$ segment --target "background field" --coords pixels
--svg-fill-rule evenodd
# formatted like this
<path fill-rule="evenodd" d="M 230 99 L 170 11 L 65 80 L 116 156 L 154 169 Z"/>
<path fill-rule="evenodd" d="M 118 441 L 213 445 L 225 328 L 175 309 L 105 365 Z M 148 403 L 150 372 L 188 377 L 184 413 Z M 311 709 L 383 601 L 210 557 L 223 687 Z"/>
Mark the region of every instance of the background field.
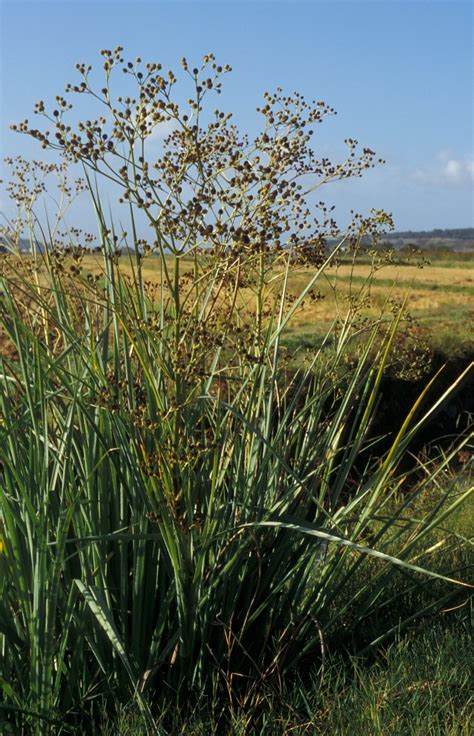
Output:
<path fill-rule="evenodd" d="M 318 283 L 317 299 L 307 299 L 304 305 L 294 316 L 285 332 L 283 343 L 288 349 L 294 364 L 299 364 L 306 353 L 318 348 L 336 316 L 345 314 L 351 297 L 359 299 L 364 294 L 364 306 L 360 316 L 375 318 L 385 311 L 407 299 L 410 338 L 419 344 L 422 349 L 440 352 L 450 358 L 471 353 L 474 349 L 474 258 L 467 253 L 438 254 L 429 252 L 410 260 L 395 254 L 396 263 L 381 266 L 375 272 L 369 259 L 363 257 L 354 265 L 343 261 L 329 268 Z M 289 293 L 297 295 L 301 291 L 314 273 L 314 269 L 294 270 L 290 276 Z M 143 277 L 151 286 L 159 283 L 159 259 L 151 255 L 143 261 Z M 86 255 L 82 261 L 82 273 L 84 277 L 100 274 L 100 256 Z M 122 273 L 132 275 L 134 257 L 123 252 L 120 261 Z M 251 288 L 240 293 L 241 307 L 252 306 L 253 294 Z M 71 258 L 65 260 L 65 271 L 75 267 L 76 261 Z M 184 259 L 182 270 L 191 269 L 191 260 Z M 12 256 L 1 256 L 13 266 Z M 26 262 L 30 256 L 21 255 L 21 259 Z"/>
<path fill-rule="evenodd" d="M 420 339 L 425 346 L 452 356 L 472 351 L 474 347 L 474 256 L 453 253 L 448 257 L 427 253 L 421 258 L 382 266 L 373 275 L 373 268 L 368 259 L 359 261 L 355 266 L 343 262 L 328 269 L 323 279 L 318 284 L 319 298 L 314 301 L 307 300 L 304 306 L 294 317 L 290 326 L 286 331 L 284 343 L 292 352 L 317 347 L 337 314 L 344 314 L 350 295 L 355 296 L 368 288 L 368 282 L 372 275 L 372 283 L 369 290 L 370 302 L 366 301 L 364 312 L 366 316 L 377 317 L 390 301 L 395 305 L 407 298 L 407 307 L 412 320 L 411 335 Z M 299 294 L 314 273 L 312 268 L 291 273 L 289 288 L 290 293 Z M 145 279 L 153 283 L 159 283 L 158 260 L 151 256 L 144 261 L 143 272 Z M 85 273 L 97 273 L 99 261 L 92 256 L 87 256 L 83 263 Z M 128 258 L 124 253 L 121 263 L 124 272 L 132 273 Z M 252 294 L 250 290 L 242 293 L 242 301 L 252 300 Z M 402 261 L 402 257 L 394 255 L 397 260 Z"/>

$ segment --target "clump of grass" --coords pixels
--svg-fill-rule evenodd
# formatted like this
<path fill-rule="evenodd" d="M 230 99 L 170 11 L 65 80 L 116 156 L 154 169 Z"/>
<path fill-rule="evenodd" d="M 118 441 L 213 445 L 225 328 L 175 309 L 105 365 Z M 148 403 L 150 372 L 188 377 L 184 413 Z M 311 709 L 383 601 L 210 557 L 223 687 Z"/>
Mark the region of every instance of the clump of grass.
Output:
<path fill-rule="evenodd" d="M 135 701 L 147 732 L 158 732 L 153 709 L 194 704 L 205 698 L 232 713 L 254 710 L 268 689 L 277 694 L 291 675 L 324 655 L 328 637 L 339 628 L 355 636 L 366 615 L 385 605 L 389 579 L 401 568 L 420 586 L 426 575 L 444 582 L 443 603 L 464 581 L 419 565 L 419 555 L 433 529 L 463 503 L 470 490 L 455 498 L 446 492 L 435 507 L 416 519 L 405 514 L 411 499 L 395 507 L 397 466 L 415 433 L 443 399 L 414 422 L 421 396 L 382 460 L 373 460 L 367 438 L 382 375 L 389 361 L 402 312 L 390 310 L 369 324 L 361 320 L 360 299 L 351 298 L 326 335 L 332 346 L 329 361 L 322 348 L 285 386 L 286 361 L 280 346 L 283 332 L 338 252 L 325 253 L 324 242 L 338 228 L 321 203 L 322 220 L 303 238 L 311 217 L 303 196 L 316 187 L 294 183 L 310 174 L 321 183 L 362 173 L 375 159 L 369 148 L 358 157 L 351 139 L 347 161 L 334 167 L 314 159 L 307 131 L 333 111 L 326 104 L 266 94 L 264 131 L 249 145 L 222 112 L 203 123 L 203 97 L 219 89 L 223 69 L 208 54 L 199 70 L 182 66 L 195 88 L 186 113 L 171 99 L 176 76 L 161 76 L 159 66 L 122 61 L 121 49 L 103 52 L 106 84 L 98 94 L 90 86 L 90 68 L 78 65 L 83 81 L 74 90 L 101 100 L 109 116 L 79 124 L 75 132 L 62 121 L 69 104 L 61 98 L 51 116 L 56 140 L 22 123 L 20 130 L 82 163 L 98 221 L 102 264 L 98 279 L 82 272 L 81 250 L 69 250 L 75 262 L 68 268 L 53 229 L 42 228 L 32 206 L 38 193 L 18 163 L 20 219 L 9 233 L 12 243 L 26 221 L 33 252 L 29 262 L 13 249 L 3 262 L 0 321 L 12 350 L 0 360 L 0 517 L 1 531 L 0 626 L 2 713 L 10 729 L 40 734 L 93 729 L 102 711 Z M 90 172 L 113 178 L 130 206 L 131 243 L 123 234 L 124 254 Z M 353 247 L 391 222 L 384 212 L 355 218 L 343 239 Z M 176 125 L 153 168 L 145 159 L 145 142 L 155 126 L 171 120 Z M 138 96 L 111 102 L 110 74 L 120 64 L 138 83 Z M 298 295 L 288 293 L 289 273 L 301 266 L 312 268 L 312 277 Z M 151 252 L 159 257 L 159 285 L 147 283 L 142 266 Z M 338 610 L 339 596 L 364 568 L 372 574 Z M 143 212 L 154 234 L 152 245 L 137 236 L 136 210 Z M 354 335 L 365 335 L 356 359 L 347 355 Z M 367 460 L 363 474 L 353 472 L 362 455 Z M 350 619 L 346 613 L 355 602 L 361 614 Z M 128 257 L 128 275 L 119 265 Z M 440 473 L 449 456 L 430 475 Z"/>

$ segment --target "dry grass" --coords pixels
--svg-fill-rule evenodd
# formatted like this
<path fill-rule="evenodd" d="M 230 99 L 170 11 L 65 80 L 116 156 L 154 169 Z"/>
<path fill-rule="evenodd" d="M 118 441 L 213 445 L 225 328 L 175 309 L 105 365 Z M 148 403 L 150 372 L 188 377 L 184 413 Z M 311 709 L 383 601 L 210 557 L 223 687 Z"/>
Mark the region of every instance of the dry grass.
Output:
<path fill-rule="evenodd" d="M 434 263 L 420 268 L 410 265 L 391 265 L 382 268 L 373 275 L 363 314 L 372 317 L 378 316 L 388 302 L 401 303 L 406 296 L 408 309 L 413 321 L 411 331 L 431 347 L 449 353 L 472 349 L 474 342 L 472 326 L 474 318 L 474 263 L 465 263 L 458 265 Z M 309 343 L 316 342 L 336 313 L 345 313 L 350 295 L 361 296 L 371 276 L 371 267 L 367 264 L 360 264 L 353 269 L 348 265 L 343 265 L 336 269 L 328 271 L 325 285 L 320 287 L 323 299 L 308 305 L 295 318 L 290 333 L 293 344 L 297 344 L 298 338 Z M 309 276 L 301 274 L 293 278 L 291 286 L 296 291 Z"/>
<path fill-rule="evenodd" d="M 319 283 L 319 299 L 307 301 L 295 315 L 287 332 L 287 338 L 294 349 L 300 344 L 309 347 L 313 344 L 318 344 L 319 337 L 327 332 L 327 328 L 337 315 L 345 315 L 351 296 L 360 298 L 364 290 L 367 297 L 361 315 L 375 318 L 387 305 L 387 301 L 401 303 L 406 296 L 410 314 L 414 321 L 411 330 L 429 346 L 449 354 L 470 350 L 474 347 L 474 262 L 458 261 L 454 259 L 447 261 L 436 261 L 421 268 L 415 265 L 386 265 L 374 274 L 370 264 L 362 263 L 352 267 L 349 263 L 328 269 L 323 279 Z M 311 269 L 296 271 L 291 275 L 289 293 L 299 294 L 314 273 Z M 158 258 L 149 257 L 143 261 L 143 277 L 151 284 L 159 284 Z M 101 255 L 85 255 L 82 262 L 83 276 L 101 274 Z M 253 294 L 251 289 L 242 289 L 240 293 L 240 306 L 243 312 L 252 311 Z M 132 267 L 127 255 L 122 255 L 120 263 L 122 272 L 131 275 Z M 72 259 L 65 259 L 66 272 L 73 263 Z M 191 261 L 185 259 L 183 264 L 185 272 L 187 262 L 192 269 Z M 368 290 L 367 283 L 372 273 L 372 282 Z M 22 256 L 21 260 L 27 263 L 28 257 Z"/>

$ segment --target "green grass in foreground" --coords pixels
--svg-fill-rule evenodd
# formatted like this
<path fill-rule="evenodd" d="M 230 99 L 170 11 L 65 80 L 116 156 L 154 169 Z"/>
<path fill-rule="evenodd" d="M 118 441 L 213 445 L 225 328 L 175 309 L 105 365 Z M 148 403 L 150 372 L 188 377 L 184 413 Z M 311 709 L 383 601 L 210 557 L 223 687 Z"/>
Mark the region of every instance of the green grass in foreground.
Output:
<path fill-rule="evenodd" d="M 448 627 L 439 622 L 427 630 L 407 636 L 391 646 L 370 667 L 355 658 L 347 661 L 334 659 L 327 662 L 324 671 L 315 672 L 309 683 L 297 682 L 282 695 L 266 694 L 257 713 L 235 710 L 228 726 L 223 726 L 218 714 L 200 713 L 183 719 L 178 711 L 163 713 L 157 724 L 159 735 L 207 736 L 213 734 L 233 736 L 266 736 L 329 734 L 353 736 L 426 736 L 468 736 L 472 733 L 474 700 L 474 681 L 473 677 L 474 643 L 471 624 L 459 618 Z M 146 733 L 144 724 L 136 708 L 120 707 L 114 723 L 104 723 L 99 736 L 139 736 Z"/>

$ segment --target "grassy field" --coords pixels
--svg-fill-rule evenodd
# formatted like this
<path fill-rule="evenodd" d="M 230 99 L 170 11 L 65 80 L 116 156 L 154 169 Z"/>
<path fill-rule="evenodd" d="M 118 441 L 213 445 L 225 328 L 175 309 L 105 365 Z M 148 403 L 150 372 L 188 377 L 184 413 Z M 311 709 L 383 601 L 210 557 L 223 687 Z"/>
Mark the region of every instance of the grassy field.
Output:
<path fill-rule="evenodd" d="M 370 263 L 341 263 L 328 269 L 318 284 L 317 299 L 308 299 L 292 318 L 291 324 L 285 330 L 283 342 L 294 355 L 318 347 L 337 314 L 343 316 L 347 311 L 349 300 L 365 300 L 360 315 L 375 318 L 391 303 L 398 305 L 405 299 L 410 319 L 410 336 L 422 344 L 449 356 L 473 351 L 474 346 L 474 258 L 466 259 L 465 254 L 454 254 L 448 259 L 433 258 L 421 266 L 409 262 L 382 266 L 375 271 Z M 289 284 L 289 293 L 296 295 L 300 293 L 315 272 L 310 269 L 292 271 Z M 159 258 L 150 256 L 143 261 L 143 280 L 155 286 L 159 284 Z M 81 262 L 83 276 L 101 274 L 101 260 L 94 255 L 86 255 Z M 241 289 L 239 296 L 241 306 L 251 312 L 254 306 L 254 296 L 251 289 Z M 132 276 L 132 267 L 126 254 L 121 254 L 120 269 L 124 275 Z M 192 262 L 183 258 L 183 272 L 192 271 Z M 66 271 L 77 262 L 72 259 L 65 259 Z"/>
<path fill-rule="evenodd" d="M 473 344 L 474 337 L 472 327 L 474 316 L 474 263 L 458 265 L 455 260 L 449 262 L 437 262 L 419 268 L 413 265 L 385 266 L 374 275 L 370 291 L 370 302 L 364 311 L 373 317 L 382 310 L 388 298 L 400 303 L 407 296 L 407 307 L 414 322 L 415 333 L 433 347 L 447 353 L 460 350 Z M 342 265 L 332 274 L 330 270 L 320 288 L 324 299 L 310 308 L 306 307 L 296 318 L 287 335 L 292 344 L 314 344 L 327 328 L 337 309 L 343 311 L 349 294 L 358 295 L 358 290 L 365 288 L 371 275 L 371 267 L 367 265 Z M 297 290 L 304 286 L 304 276 L 298 276 L 291 285 Z"/>
<path fill-rule="evenodd" d="M 362 296 L 366 302 L 361 314 L 374 318 L 387 308 L 388 301 L 398 304 L 407 298 L 407 308 L 412 320 L 410 324 L 410 335 L 430 348 L 450 355 L 472 351 L 474 346 L 474 257 L 468 260 L 464 254 L 453 254 L 449 259 L 433 257 L 428 253 L 422 267 L 410 261 L 396 265 L 384 265 L 375 272 L 371 263 L 341 264 L 328 269 L 318 284 L 318 297 L 315 301 L 308 300 L 292 319 L 291 325 L 286 328 L 283 342 L 293 351 L 318 347 L 337 314 L 344 316 L 350 296 L 355 301 Z M 295 295 L 300 293 L 314 273 L 311 269 L 293 272 L 290 278 L 289 291 Z M 159 283 L 158 258 L 150 257 L 143 263 L 143 277 L 151 283 Z M 98 273 L 98 260 L 91 256 L 84 260 L 85 273 Z M 251 290 L 241 292 L 242 305 L 252 308 L 253 295 Z M 121 265 L 124 273 L 132 273 L 126 256 L 122 256 Z"/>

